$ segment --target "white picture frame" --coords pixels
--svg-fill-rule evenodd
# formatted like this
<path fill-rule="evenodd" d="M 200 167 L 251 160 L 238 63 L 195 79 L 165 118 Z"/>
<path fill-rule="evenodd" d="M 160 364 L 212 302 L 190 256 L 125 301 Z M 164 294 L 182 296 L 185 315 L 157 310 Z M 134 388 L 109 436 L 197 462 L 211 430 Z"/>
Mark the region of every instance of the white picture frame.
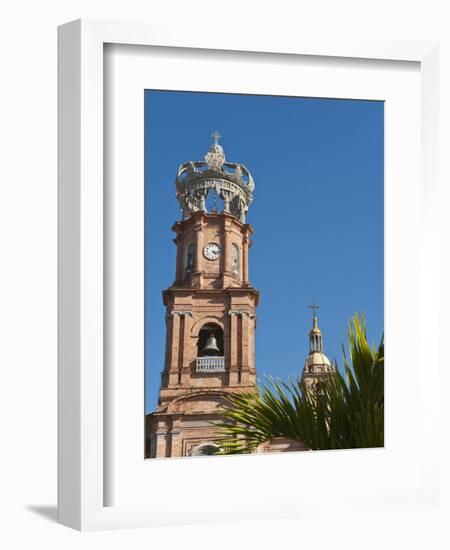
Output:
<path fill-rule="evenodd" d="M 105 371 L 108 367 L 104 351 L 105 310 L 104 291 L 105 226 L 104 179 L 104 52 L 106 44 L 136 45 L 182 49 L 202 50 L 207 54 L 218 50 L 288 56 L 310 56 L 314 58 L 330 58 L 411 62 L 420 64 L 420 127 L 422 146 L 420 154 L 421 174 L 419 180 L 422 202 L 416 206 L 421 217 L 419 242 L 414 243 L 420 253 L 419 312 L 422 319 L 437 318 L 438 314 L 436 189 L 438 185 L 435 169 L 438 148 L 437 43 L 430 41 L 406 41 L 351 39 L 347 40 L 257 36 L 257 31 L 251 31 L 238 42 L 227 39 L 226 33 L 206 32 L 196 36 L 173 33 L 171 29 L 160 24 L 87 20 L 79 20 L 59 27 L 59 173 L 59 300 L 58 516 L 60 523 L 82 530 L 103 529 L 214 521 L 214 514 L 197 515 L 186 513 L 191 496 L 171 494 L 172 509 L 167 508 L 160 488 L 155 488 L 154 505 L 127 501 L 125 505 L 112 505 L 105 496 L 110 490 L 109 477 L 105 475 L 105 393 L 111 390 L 104 382 Z M 221 518 L 227 521 L 298 515 L 310 513 L 312 504 L 319 501 L 324 488 L 318 485 L 316 496 L 309 494 L 307 507 L 300 495 L 286 489 L 282 504 L 269 493 L 249 501 L 233 501 Z M 393 487 L 389 494 L 389 507 L 435 502 L 438 486 L 436 449 L 431 445 L 420 454 L 418 483 L 400 489 Z M 437 343 L 437 336 L 421 321 L 419 342 L 420 354 L 430 365 L 426 375 L 432 386 L 431 395 L 425 396 L 423 388 L 417 397 L 429 406 L 429 421 L 435 420 L 438 414 L 435 397 L 438 377 L 437 344 L 425 350 L 426 341 Z M 342 508 L 356 506 L 374 510 L 386 499 L 388 487 L 377 494 L 369 490 L 355 502 L 355 495 L 336 486 L 334 494 L 327 497 L 329 507 L 339 502 Z M 294 473 L 298 464 L 295 453 L 288 457 L 232 457 L 220 460 L 252 460 L 275 469 L 280 458 L 284 459 L 283 468 Z M 187 469 L 186 461 L 165 462 L 167 468 Z M 200 496 L 195 505 L 203 504 Z"/>

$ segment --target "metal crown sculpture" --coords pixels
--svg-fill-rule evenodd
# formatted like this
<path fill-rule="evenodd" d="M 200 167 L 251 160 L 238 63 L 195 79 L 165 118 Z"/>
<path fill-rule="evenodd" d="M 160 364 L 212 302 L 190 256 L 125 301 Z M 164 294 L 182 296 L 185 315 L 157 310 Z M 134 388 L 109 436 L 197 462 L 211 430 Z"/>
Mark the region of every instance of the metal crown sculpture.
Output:
<path fill-rule="evenodd" d="M 255 186 L 251 174 L 244 165 L 235 163 L 225 162 L 225 156 L 222 146 L 217 142 L 221 135 L 217 131 L 211 136 L 215 139 L 209 151 L 205 156 L 203 161 L 188 161 L 179 167 L 176 180 L 176 194 L 185 220 L 193 213 L 199 211 L 207 212 L 206 207 L 207 198 L 210 193 L 223 200 L 223 212 L 229 213 L 245 223 L 246 214 L 249 206 L 252 201 L 252 194 Z"/>

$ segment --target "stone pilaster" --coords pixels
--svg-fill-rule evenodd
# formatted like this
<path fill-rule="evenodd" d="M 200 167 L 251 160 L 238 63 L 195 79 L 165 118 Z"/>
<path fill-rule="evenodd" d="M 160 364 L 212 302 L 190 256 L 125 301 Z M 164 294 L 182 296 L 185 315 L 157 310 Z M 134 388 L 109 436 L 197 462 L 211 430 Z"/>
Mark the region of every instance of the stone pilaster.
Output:
<path fill-rule="evenodd" d="M 197 217 L 194 227 L 195 235 L 195 253 L 194 270 L 191 277 L 192 285 L 196 288 L 203 288 L 203 255 L 202 257 L 204 241 L 203 240 L 203 223 L 201 215 Z"/>
<path fill-rule="evenodd" d="M 238 372 L 239 368 L 238 359 L 239 361 L 238 352 L 238 316 L 237 312 L 233 311 L 229 311 L 230 321 L 230 358 L 229 377 L 229 381 L 230 385 L 238 385 Z"/>
<path fill-rule="evenodd" d="M 168 314 L 167 319 L 168 329 L 166 339 L 166 368 L 163 377 L 163 387 L 172 387 L 179 386 L 182 382 L 182 378 L 183 368 L 185 364 L 185 356 L 189 339 L 187 329 L 190 325 L 186 322 L 186 318 L 192 318 L 192 311 L 174 310 Z"/>
<path fill-rule="evenodd" d="M 222 284 L 223 288 L 227 288 L 231 284 L 232 280 L 231 263 L 232 265 L 232 247 L 231 224 L 230 220 L 226 217 L 224 217 L 223 233 L 224 249 L 223 261 L 222 272 Z"/>
<path fill-rule="evenodd" d="M 249 284 L 248 261 L 248 257 L 250 240 L 248 235 L 246 231 L 243 238 L 242 257 L 242 282 L 243 286 L 248 286 Z"/>
<path fill-rule="evenodd" d="M 180 316 L 174 311 L 171 312 L 172 318 L 172 327 L 171 350 L 171 354 L 169 372 L 169 386 L 174 386 L 178 384 L 178 371 L 179 349 L 180 325 Z"/>
<path fill-rule="evenodd" d="M 176 262 L 176 273 L 175 278 L 177 283 L 180 284 L 184 277 L 184 244 L 181 232 L 178 227 L 176 236 L 173 241 L 177 247 Z"/>
<path fill-rule="evenodd" d="M 183 347 L 183 363 L 181 369 L 181 385 L 184 387 L 189 387 L 190 383 L 191 367 L 191 363 L 193 359 L 192 338 L 191 334 L 192 332 L 193 320 L 193 316 L 192 312 L 189 312 L 184 315 L 184 324 Z"/>

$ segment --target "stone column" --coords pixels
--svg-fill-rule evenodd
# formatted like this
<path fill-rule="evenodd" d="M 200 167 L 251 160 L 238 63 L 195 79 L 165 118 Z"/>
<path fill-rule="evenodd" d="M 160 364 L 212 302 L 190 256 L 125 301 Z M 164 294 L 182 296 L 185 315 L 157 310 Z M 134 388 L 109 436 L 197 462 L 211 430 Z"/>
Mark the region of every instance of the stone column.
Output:
<path fill-rule="evenodd" d="M 184 386 L 189 387 L 190 383 L 190 371 L 191 363 L 193 358 L 192 353 L 192 339 L 191 334 L 193 322 L 193 314 L 190 310 L 189 312 L 185 312 L 184 318 L 183 351 L 183 362 L 181 372 L 181 384 Z"/>
<path fill-rule="evenodd" d="M 181 425 L 181 417 L 173 417 L 173 423 L 171 433 L 171 452 L 170 457 L 182 457 L 182 448 Z"/>
<path fill-rule="evenodd" d="M 248 346 L 249 360 L 249 374 L 250 372 L 249 379 L 250 383 L 256 383 L 256 377 L 255 360 L 254 362 L 255 354 L 255 336 L 256 318 L 255 314 L 250 314 L 248 322 L 249 332 L 249 342 Z"/>
<path fill-rule="evenodd" d="M 151 433 L 147 440 L 146 454 L 146 458 L 156 458 L 156 445 L 157 437 L 155 433 Z"/>
<path fill-rule="evenodd" d="M 178 372 L 179 350 L 180 324 L 180 319 L 179 312 L 175 311 L 171 311 L 172 319 L 172 327 L 171 350 L 170 364 L 169 379 L 169 386 L 178 385 Z"/>
<path fill-rule="evenodd" d="M 166 341 L 165 354 L 164 367 L 162 377 L 162 387 L 166 388 L 169 382 L 169 377 L 171 366 L 172 354 L 173 332 L 173 316 L 167 307 L 166 318 Z"/>
<path fill-rule="evenodd" d="M 249 331 L 250 326 L 249 315 L 247 312 L 243 312 L 241 317 L 242 319 L 242 333 L 241 337 L 242 341 L 242 359 L 241 363 L 244 370 L 248 370 L 249 366 L 249 352 L 250 346 L 249 337 L 250 329 Z"/>
<path fill-rule="evenodd" d="M 239 311 L 237 318 L 237 378 L 237 383 L 241 384 L 243 380 L 242 379 L 243 354 L 243 342 L 244 338 L 243 329 L 243 321 L 244 315 Z"/>
<path fill-rule="evenodd" d="M 232 246 L 231 229 L 231 225 L 229 221 L 224 217 L 224 252 L 222 269 L 223 277 L 223 288 L 228 287 L 230 282 L 231 269 L 232 257 Z"/>
<path fill-rule="evenodd" d="M 181 282 L 183 280 L 184 270 L 184 245 L 183 240 L 178 228 L 177 229 L 177 236 L 173 241 L 177 247 L 176 266 L 176 275 L 175 277 L 177 282 Z"/>
<path fill-rule="evenodd" d="M 154 447 L 155 451 L 155 458 L 162 458 L 167 456 L 167 452 L 168 436 L 169 429 L 164 418 L 158 419 L 156 427 Z"/>
<path fill-rule="evenodd" d="M 192 283 L 195 288 L 202 288 L 202 270 L 203 264 L 202 260 L 203 242 L 203 228 L 202 217 L 198 216 L 194 227 L 195 233 L 195 255 L 194 270 L 192 274 L 191 279 Z"/>
<path fill-rule="evenodd" d="M 242 260 L 242 282 L 244 286 L 249 286 L 248 265 L 248 254 L 250 241 L 247 231 L 243 237 Z"/>
<path fill-rule="evenodd" d="M 238 321 L 237 312 L 233 311 L 229 311 L 230 321 L 230 354 L 229 381 L 230 385 L 237 385 L 238 381 L 238 332 L 237 327 Z"/>
<path fill-rule="evenodd" d="M 195 260 L 194 269 L 196 272 L 200 272 L 202 268 L 202 259 L 203 237 L 203 229 L 201 220 L 197 220 L 199 221 L 195 224 L 194 230 L 195 228 L 196 243 Z"/>
<path fill-rule="evenodd" d="M 178 358 L 178 366 L 177 370 L 178 374 L 178 378 L 177 383 L 181 385 L 182 374 L 182 370 L 184 362 L 185 335 L 185 324 L 186 314 L 181 314 L 180 312 L 179 317 L 180 318 L 179 325 L 179 335 Z"/>

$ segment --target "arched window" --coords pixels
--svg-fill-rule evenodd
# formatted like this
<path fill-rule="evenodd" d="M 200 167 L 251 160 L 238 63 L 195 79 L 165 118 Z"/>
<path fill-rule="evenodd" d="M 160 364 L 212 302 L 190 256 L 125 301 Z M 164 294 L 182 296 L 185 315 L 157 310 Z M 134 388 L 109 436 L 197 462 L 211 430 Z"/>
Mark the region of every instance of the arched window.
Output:
<path fill-rule="evenodd" d="M 205 357 L 209 356 L 224 357 L 224 345 L 223 330 L 219 325 L 212 323 L 207 323 L 202 328 L 199 333 L 197 345 L 197 357 Z"/>
<path fill-rule="evenodd" d="M 231 270 L 233 274 L 238 275 L 240 274 L 240 252 L 239 248 L 237 244 L 233 243 L 232 246 L 232 255 L 231 253 L 232 266 Z"/>
<path fill-rule="evenodd" d="M 321 351 L 321 336 L 316 334 L 313 339 L 313 347 L 315 351 Z"/>
<path fill-rule="evenodd" d="M 191 242 L 186 245 L 185 251 L 184 266 L 184 270 L 186 275 L 192 271 L 193 270 L 194 262 L 194 254 L 195 250 L 193 241 Z"/>

